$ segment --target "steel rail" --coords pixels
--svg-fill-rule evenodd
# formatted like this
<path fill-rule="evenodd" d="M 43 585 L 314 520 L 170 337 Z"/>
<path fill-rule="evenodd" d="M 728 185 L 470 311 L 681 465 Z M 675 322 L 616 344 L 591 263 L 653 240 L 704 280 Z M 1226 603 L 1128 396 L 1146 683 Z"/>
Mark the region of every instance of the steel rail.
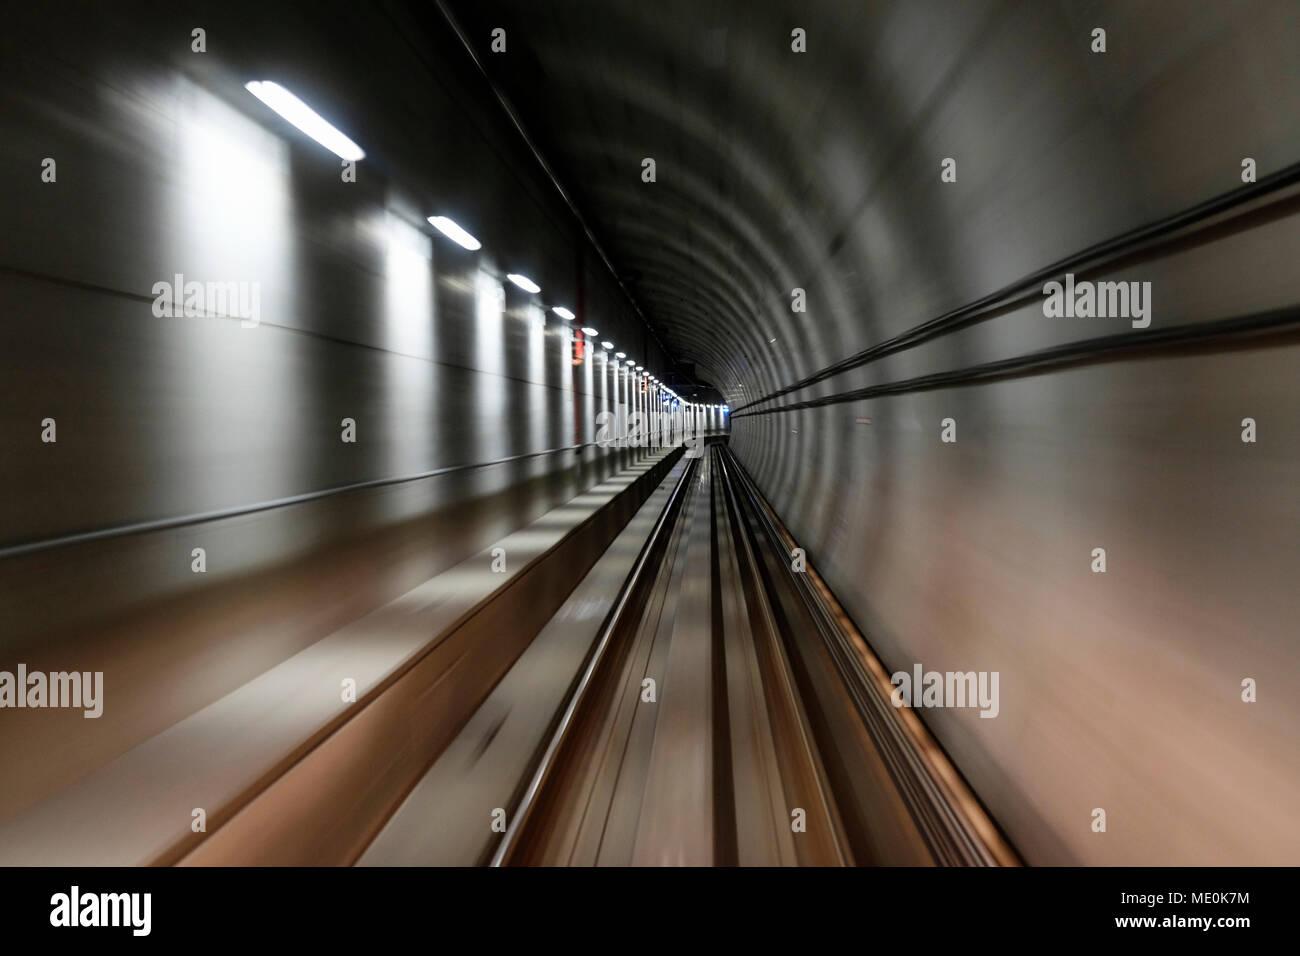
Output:
<path fill-rule="evenodd" d="M 942 749 L 914 713 L 893 707 L 881 681 L 888 684 L 888 673 L 810 564 L 805 572 L 789 575 L 813 618 L 857 708 L 937 862 L 948 865 L 1019 865 L 1020 859 Z M 783 554 L 795 543 L 729 448 L 723 450 L 761 527 Z"/>
<path fill-rule="evenodd" d="M 526 822 L 536 807 L 542 789 L 553 770 L 558 757 L 616 632 L 629 608 L 632 594 L 637 588 L 654 552 L 678 513 L 684 490 L 688 486 L 699 459 L 689 461 L 651 532 L 602 627 L 594 648 L 548 744 L 512 816 L 505 833 L 489 861 L 489 866 L 498 867 L 504 865 L 520 841 Z"/>

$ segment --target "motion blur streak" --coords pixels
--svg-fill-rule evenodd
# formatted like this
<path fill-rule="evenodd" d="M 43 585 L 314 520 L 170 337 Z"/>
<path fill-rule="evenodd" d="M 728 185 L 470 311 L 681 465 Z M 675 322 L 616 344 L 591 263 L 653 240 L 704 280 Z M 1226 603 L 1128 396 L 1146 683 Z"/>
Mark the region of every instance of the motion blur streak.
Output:
<path fill-rule="evenodd" d="M 1290 0 L 1103 2 L 442 0 L 431 3 L 55 2 L 6 8 L 0 66 L 0 864 L 1280 864 L 1300 862 L 1300 685 L 1295 626 L 1300 610 L 1300 9 Z M 1069 283 L 1136 283 L 1149 317 L 1052 315 L 1042 291 Z M 245 90 L 253 79 L 279 83 L 365 150 L 355 165 L 301 133 Z M 892 674 L 998 675 L 996 709 L 922 699 L 894 708 Z M 100 717 L 5 682 L 22 674 L 104 674 Z M 689 438 L 646 419 L 664 409 Z"/>

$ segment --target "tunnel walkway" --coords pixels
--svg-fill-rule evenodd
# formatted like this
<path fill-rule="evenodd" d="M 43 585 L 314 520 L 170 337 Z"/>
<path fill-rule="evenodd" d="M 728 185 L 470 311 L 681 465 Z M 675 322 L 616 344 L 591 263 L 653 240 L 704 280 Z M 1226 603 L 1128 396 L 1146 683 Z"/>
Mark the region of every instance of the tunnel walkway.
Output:
<path fill-rule="evenodd" d="M 914 713 L 890 705 L 890 678 L 721 439 L 712 439 L 692 458 L 679 445 L 648 449 L 643 460 L 281 664 L 0 826 L 0 863 L 243 865 L 690 865 L 1015 864 L 1017 855 Z M 204 830 L 194 830 L 192 808 L 203 808 Z M 116 826 L 98 826 L 106 809 Z"/>

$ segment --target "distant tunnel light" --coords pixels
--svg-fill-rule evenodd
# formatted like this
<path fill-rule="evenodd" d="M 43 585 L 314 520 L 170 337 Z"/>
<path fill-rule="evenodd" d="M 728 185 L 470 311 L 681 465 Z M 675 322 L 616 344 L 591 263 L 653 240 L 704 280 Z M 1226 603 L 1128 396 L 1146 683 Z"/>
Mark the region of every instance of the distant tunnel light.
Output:
<path fill-rule="evenodd" d="M 575 319 L 575 314 L 567 308 L 558 306 L 552 308 L 553 313 L 559 316 L 567 321 L 571 321 Z"/>
<path fill-rule="evenodd" d="M 271 81 L 250 81 L 245 88 L 287 121 L 344 160 L 357 161 L 364 159 L 365 153 L 357 144 L 329 123 L 296 96 L 281 86 Z"/>
<path fill-rule="evenodd" d="M 615 358 L 622 359 L 626 358 L 626 353 L 620 351 L 615 353 Z"/>
<path fill-rule="evenodd" d="M 527 292 L 535 294 L 540 292 L 540 287 L 526 276 L 511 273 L 507 275 L 508 279 L 517 286 Z"/>
<path fill-rule="evenodd" d="M 602 348 L 606 350 L 611 350 L 613 347 L 613 343 L 608 341 L 602 341 L 601 344 Z"/>
<path fill-rule="evenodd" d="M 583 334 L 589 337 L 594 337 L 598 335 L 598 331 L 596 329 L 589 327 L 584 327 L 580 330 L 584 333 Z"/>
<path fill-rule="evenodd" d="M 450 218 L 443 216 L 430 216 L 427 221 L 443 234 L 462 247 L 471 251 L 479 250 L 481 246 L 480 242 Z"/>

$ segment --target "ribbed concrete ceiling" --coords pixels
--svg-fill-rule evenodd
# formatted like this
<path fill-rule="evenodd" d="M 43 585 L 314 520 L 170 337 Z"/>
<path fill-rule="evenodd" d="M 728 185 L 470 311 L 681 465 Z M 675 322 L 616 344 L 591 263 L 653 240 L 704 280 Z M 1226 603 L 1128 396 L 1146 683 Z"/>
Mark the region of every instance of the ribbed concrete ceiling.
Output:
<path fill-rule="evenodd" d="M 736 2 L 603 3 L 582 1 L 551 4 L 474 2 L 450 5 L 488 73 L 518 111 L 529 131 L 591 220 L 626 284 L 673 352 L 735 401 L 739 385 L 771 387 L 842 354 L 833 327 L 810 328 L 791 311 L 791 289 L 825 287 L 822 264 L 837 251 L 859 196 L 832 172 L 837 163 L 848 168 L 869 150 L 856 137 L 865 132 L 881 134 L 881 110 L 856 95 L 868 82 L 857 38 L 871 33 L 870 13 L 857 4 L 835 4 L 789 16 L 767 4 Z M 807 30 L 812 53 L 792 51 L 792 29 Z M 492 52 L 492 30 L 506 30 L 506 52 Z M 654 159 L 656 182 L 643 181 L 643 160 Z"/>
<path fill-rule="evenodd" d="M 1263 142 L 1252 127 L 1270 122 L 1250 104 L 1291 98 L 1287 78 L 1251 65 L 1293 62 L 1294 4 L 1261 4 L 1258 23 L 1241 23 L 1226 6 L 1205 5 L 1188 17 L 1180 4 L 989 2 L 811 0 L 777 4 L 740 0 L 570 1 L 438 0 L 448 6 L 488 75 L 507 97 L 593 227 L 624 282 L 675 358 L 691 364 L 737 408 L 973 301 L 1066 256 L 1234 187 L 1241 157 L 1254 149 L 1263 170 L 1293 161 L 1281 136 Z M 955 335 L 825 385 L 831 391 L 966 365 L 1076 334 L 1026 314 L 1021 331 L 982 345 Z M 1107 28 L 1111 47 L 1102 55 L 1091 50 L 1093 29 Z M 947 157 L 958 162 L 956 183 L 940 178 Z M 795 288 L 806 290 L 806 313 L 791 311 Z M 642 182 L 642 162 L 656 162 L 656 183 Z M 495 29 L 505 30 L 505 51 L 491 48 Z M 794 30 L 802 30 L 807 52 L 792 50 Z"/>

